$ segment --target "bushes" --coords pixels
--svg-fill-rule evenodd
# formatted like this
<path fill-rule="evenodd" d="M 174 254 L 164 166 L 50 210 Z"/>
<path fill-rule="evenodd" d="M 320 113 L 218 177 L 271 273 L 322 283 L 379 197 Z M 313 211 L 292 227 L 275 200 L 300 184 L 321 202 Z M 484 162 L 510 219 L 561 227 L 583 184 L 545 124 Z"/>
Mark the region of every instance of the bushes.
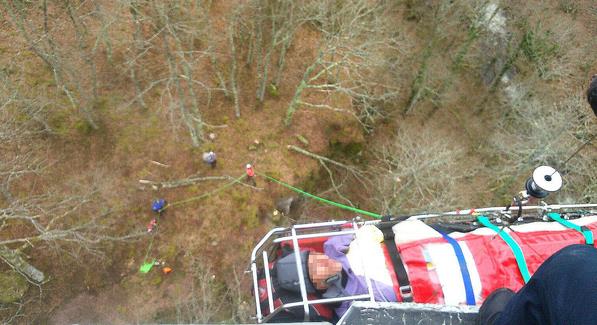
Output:
<path fill-rule="evenodd" d="M 527 60 L 533 64 L 539 75 L 542 78 L 546 76 L 549 61 L 557 56 L 560 50 L 559 45 L 552 40 L 552 34 L 550 30 L 543 31 L 540 22 L 533 28 L 526 26 L 524 34 L 522 38 L 521 46 L 521 50 Z"/>

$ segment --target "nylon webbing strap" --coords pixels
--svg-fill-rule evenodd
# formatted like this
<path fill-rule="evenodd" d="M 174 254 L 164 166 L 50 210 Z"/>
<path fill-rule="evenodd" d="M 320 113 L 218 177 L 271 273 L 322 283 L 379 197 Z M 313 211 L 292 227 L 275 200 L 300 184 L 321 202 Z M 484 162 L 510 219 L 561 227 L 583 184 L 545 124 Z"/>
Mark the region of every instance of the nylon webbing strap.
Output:
<path fill-rule="evenodd" d="M 470 276 L 465 258 L 461 247 L 456 240 L 445 233 L 441 231 L 437 230 L 443 237 L 452 247 L 457 258 L 461 272 L 462 277 L 465 290 L 466 297 L 466 301 L 467 305 L 476 305 L 475 297 Z"/>
<path fill-rule="evenodd" d="M 527 283 L 531 277 L 526 262 L 524 255 L 521 248 L 511 236 L 507 232 L 503 231 L 498 227 L 491 223 L 487 217 L 483 216 L 479 216 L 477 219 L 482 225 L 496 232 L 508 245 L 512 251 L 516 260 L 519 270 L 525 283 Z"/>
<path fill-rule="evenodd" d="M 585 244 L 593 246 L 594 242 L 593 234 L 591 230 L 585 227 L 582 227 L 562 218 L 559 213 L 547 213 L 547 216 L 555 221 L 568 228 L 573 229 L 579 232 L 583 235 L 585 239 Z"/>
<path fill-rule="evenodd" d="M 399 294 L 401 297 L 403 302 L 413 302 L 412 289 L 406 270 L 398 252 L 394 238 L 394 234 L 391 226 L 387 227 L 383 226 L 380 229 L 384 236 L 384 243 L 387 247 L 394 270 L 398 284 L 399 288 Z"/>

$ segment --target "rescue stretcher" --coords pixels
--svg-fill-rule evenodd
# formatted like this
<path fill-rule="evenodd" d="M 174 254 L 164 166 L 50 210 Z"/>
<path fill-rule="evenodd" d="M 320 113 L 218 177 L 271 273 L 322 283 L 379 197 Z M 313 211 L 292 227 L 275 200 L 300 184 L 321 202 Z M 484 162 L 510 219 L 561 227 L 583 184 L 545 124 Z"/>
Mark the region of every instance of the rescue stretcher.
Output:
<path fill-rule="evenodd" d="M 564 246 L 575 243 L 594 244 L 592 237 L 597 230 L 597 204 L 545 205 L 538 206 L 520 206 L 515 209 L 496 207 L 397 217 L 387 217 L 381 220 L 366 221 L 358 217 L 350 221 L 332 221 L 297 225 L 272 229 L 261 239 L 252 251 L 250 265 L 257 323 L 276 321 L 276 316 L 288 311 L 298 311 L 304 321 L 327 321 L 349 324 L 363 317 L 372 320 L 369 316 L 358 315 L 359 309 L 371 313 L 377 307 L 381 318 L 377 323 L 394 322 L 382 315 L 390 315 L 397 310 L 404 320 L 408 312 L 425 317 L 426 313 L 437 313 L 429 317 L 441 322 L 442 317 L 449 317 L 449 324 L 473 324 L 477 309 L 494 285 L 508 286 L 515 290 L 520 288 L 526 280 L 523 267 L 533 272 L 550 255 Z M 368 291 L 361 294 L 326 299 L 307 293 L 303 270 L 300 266 L 299 253 L 303 250 L 322 252 L 324 242 L 334 236 L 355 235 L 360 228 L 369 224 L 380 229 L 398 229 L 414 220 L 418 224 L 433 225 L 439 234 L 395 243 L 399 253 L 400 261 L 406 269 L 410 280 L 407 284 L 402 283 L 396 274 L 398 270 L 387 247 L 382 245 L 388 268 L 392 275 L 393 286 L 399 301 L 388 303 L 376 302 L 367 265 L 361 259 L 363 273 Z M 511 280 L 490 284 L 479 277 L 490 270 L 469 266 L 468 283 L 463 271 L 457 295 L 449 299 L 447 292 L 437 295 L 437 291 L 448 290 L 438 278 L 433 279 L 427 258 L 419 246 L 424 245 L 452 245 L 455 251 L 461 250 L 458 262 L 462 270 L 462 262 L 474 263 L 471 252 L 497 237 L 504 239 L 493 242 L 503 259 L 497 261 L 510 272 L 516 273 Z M 290 250 L 295 253 L 300 290 L 297 301 L 282 301 L 276 296 L 274 280 L 270 271 L 283 250 Z M 514 233 L 517 239 L 538 237 L 542 242 L 537 253 L 536 248 L 526 245 L 513 246 L 505 238 Z M 340 319 L 334 317 L 331 305 L 346 301 L 359 301 Z M 521 262 L 519 258 L 522 253 L 529 253 L 530 259 Z M 443 254 L 439 251 L 430 254 Z"/>

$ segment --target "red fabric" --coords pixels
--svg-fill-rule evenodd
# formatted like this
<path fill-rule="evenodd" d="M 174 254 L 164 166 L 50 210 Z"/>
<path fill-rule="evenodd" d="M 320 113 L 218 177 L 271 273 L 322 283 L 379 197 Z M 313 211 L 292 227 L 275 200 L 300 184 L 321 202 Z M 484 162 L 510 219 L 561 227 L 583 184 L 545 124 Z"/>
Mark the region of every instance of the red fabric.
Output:
<path fill-rule="evenodd" d="M 473 257 L 482 284 L 481 299 L 477 299 L 477 303 L 481 304 L 485 298 L 496 289 L 506 287 L 516 291 L 522 287 L 524 283 L 514 256 L 509 246 L 498 236 L 493 233 L 489 235 L 468 234 L 460 238 L 455 238 L 460 242 L 465 242 Z M 397 245 L 402 260 L 405 265 L 413 291 L 414 302 L 444 304 L 443 292 L 440 283 L 434 270 L 428 270 L 423 251 L 423 247 L 428 244 L 441 243 L 448 243 L 442 238 L 432 238 Z M 525 257 L 530 273 L 533 274 L 544 261 L 555 252 L 566 246 L 573 244 L 584 244 L 585 239 L 580 233 L 574 230 L 569 229 L 558 231 L 508 232 L 521 248 Z M 311 238 L 298 240 L 301 250 L 307 250 L 323 252 L 323 244 L 329 237 L 322 238 Z M 392 263 L 386 247 L 382 244 L 387 270 L 393 270 Z M 399 287 L 394 273 L 390 272 L 394 290 L 397 294 Z M 586 226 L 595 233 L 597 229 L 597 222 Z M 293 248 L 291 240 L 281 244 Z M 396 295 L 400 300 L 400 294 Z"/>
<path fill-rule="evenodd" d="M 413 293 L 413 301 L 421 303 L 439 303 L 439 296 L 443 298 L 442 290 L 438 282 L 434 283 L 431 279 L 430 273 L 427 269 L 427 264 L 424 257 L 422 248 L 418 242 L 414 242 L 404 245 L 397 245 L 402 260 L 406 268 Z"/>
<path fill-rule="evenodd" d="M 300 251 L 305 250 L 314 251 L 318 252 L 323 253 L 323 246 L 324 242 L 330 237 L 325 237 L 321 238 L 307 238 L 298 240 L 299 244 Z M 287 246 L 292 249 L 293 249 L 293 245 L 292 240 L 288 240 L 281 243 L 282 246 Z"/>
<path fill-rule="evenodd" d="M 499 236 L 491 235 L 484 235 L 468 234 L 460 238 L 454 238 L 461 242 L 465 242 L 475 260 L 475 264 L 481 280 L 482 290 L 481 294 L 482 299 L 476 301 L 480 305 L 485 298 L 496 289 L 506 287 L 516 291 L 522 287 L 524 283 L 514 256 L 510 248 Z M 443 303 L 443 295 L 441 287 L 435 276 L 433 271 L 428 271 L 423 253 L 424 245 L 435 243 L 446 243 L 443 238 L 433 238 L 396 245 L 406 266 L 410 281 L 413 288 L 414 301 L 422 303 Z M 546 259 L 562 248 L 574 244 L 585 244 L 585 239 L 582 234 L 574 230 L 569 229 L 560 231 L 508 232 L 521 248 L 525 257 L 529 271 L 532 275 Z M 586 226 L 594 233 L 597 228 L 597 222 Z"/>

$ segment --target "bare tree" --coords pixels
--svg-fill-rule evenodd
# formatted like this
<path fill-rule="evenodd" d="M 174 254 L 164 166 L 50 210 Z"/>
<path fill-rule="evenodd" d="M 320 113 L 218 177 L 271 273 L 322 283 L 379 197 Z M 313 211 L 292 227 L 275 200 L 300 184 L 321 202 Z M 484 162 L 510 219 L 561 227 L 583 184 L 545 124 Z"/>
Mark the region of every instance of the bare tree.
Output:
<path fill-rule="evenodd" d="M 218 41 L 223 42 L 222 40 L 217 38 L 217 33 L 213 32 L 215 31 L 212 21 L 212 17 L 210 13 L 211 6 L 212 4 L 212 0 L 206 0 L 202 7 L 203 9 L 201 13 L 206 25 L 206 35 L 207 40 L 209 57 L 211 65 L 216 75 L 218 80 L 219 90 L 223 91 L 225 97 L 229 97 L 229 92 L 226 80 L 223 74 L 223 70 L 220 65 L 221 61 L 219 58 L 219 54 L 217 50 L 217 45 Z"/>
<path fill-rule="evenodd" d="M 85 120 L 92 129 L 99 129 L 93 109 L 99 99 L 99 86 L 96 63 L 101 43 L 110 47 L 110 42 L 105 31 L 109 22 L 99 14 L 100 19 L 94 19 L 94 10 L 101 10 L 101 6 L 89 9 L 82 4 L 76 5 L 71 0 L 66 0 L 56 3 L 49 3 L 45 0 L 41 2 L 39 6 L 30 6 L 23 2 L 3 0 L 1 3 L 11 21 L 25 41 L 30 50 L 43 62 L 52 74 L 57 87 L 68 99 L 73 109 L 80 111 Z M 71 48 L 61 40 L 57 40 L 55 34 L 60 34 L 76 44 L 76 48 Z M 96 24 L 100 26 L 100 34 L 94 35 L 87 25 Z M 80 61 L 85 68 L 85 73 L 81 73 L 80 68 L 76 63 Z M 32 19 L 39 16 L 43 19 Z M 60 16 L 64 19 L 54 19 Z M 89 80 L 84 77 L 89 75 Z M 35 23 L 41 21 L 40 25 Z"/>
<path fill-rule="evenodd" d="M 259 102 L 263 102 L 265 97 L 266 89 L 268 85 L 278 86 L 284 69 L 286 53 L 291 44 L 297 29 L 310 19 L 304 15 L 305 12 L 301 11 L 303 4 L 288 0 L 280 1 L 254 0 L 248 4 L 246 11 L 252 16 L 253 30 L 252 45 L 250 49 L 250 56 L 255 57 L 257 81 L 256 97 Z M 274 77 L 272 79 L 272 72 L 273 68 L 277 69 Z M 273 59 L 277 57 L 277 61 Z"/>
<path fill-rule="evenodd" d="M 139 75 L 141 68 L 138 63 L 139 59 L 143 56 L 146 50 L 146 42 L 143 31 L 143 24 L 141 20 L 141 16 L 138 1 L 131 0 L 129 4 L 129 9 L 131 16 L 133 27 L 133 48 L 134 48 L 132 57 L 126 63 L 130 72 L 130 77 L 135 89 L 135 99 L 144 110 L 148 107 L 144 100 Z"/>
<path fill-rule="evenodd" d="M 428 127 L 415 133 L 410 128 L 400 128 L 393 139 L 377 153 L 377 164 L 374 170 L 377 193 L 374 197 L 384 213 L 396 214 L 408 212 L 420 212 L 422 208 L 430 211 L 467 206 L 472 198 L 463 194 L 462 188 L 465 184 L 465 178 L 474 176 L 477 170 L 473 163 L 467 161 L 465 148 L 449 141 L 435 132 L 432 128 Z"/>
<path fill-rule="evenodd" d="M 382 14 L 387 8 L 383 2 L 354 0 L 342 2 L 316 2 L 313 10 L 313 24 L 319 28 L 321 37 L 316 56 L 313 62 L 306 68 L 287 110 L 285 124 L 290 125 L 294 112 L 300 107 L 329 110 L 351 115 L 366 126 L 383 113 L 381 106 L 398 95 L 398 89 L 385 73 L 387 64 L 386 54 L 399 52 L 397 40 L 389 30 L 389 22 L 384 19 L 387 15 Z M 371 36 L 372 29 L 376 31 L 376 37 Z M 347 100 L 348 104 L 342 102 Z"/>
<path fill-rule="evenodd" d="M 209 10 L 211 5 L 211 1 L 185 2 L 181 3 L 146 1 L 123 1 L 130 11 L 133 25 L 133 39 L 135 47 L 126 63 L 135 89 L 135 97 L 131 102 L 138 102 L 141 106 L 145 106 L 143 98 L 149 91 L 158 91 L 161 95 L 162 101 L 168 108 L 175 129 L 180 122 L 185 125 L 190 135 L 193 146 L 199 146 L 204 140 L 204 128 L 206 124 L 200 111 L 210 108 L 213 91 L 221 91 L 227 96 L 230 90 L 219 66 L 219 57 L 216 49 Z M 144 62 L 155 62 L 155 58 L 165 63 L 152 69 L 151 73 L 140 68 Z M 213 71 L 217 78 L 215 83 L 207 76 L 204 71 Z M 209 42 L 202 42 L 205 38 Z"/>
<path fill-rule="evenodd" d="M 500 170 L 495 170 L 495 174 L 501 184 L 507 187 L 511 184 L 512 180 L 524 179 L 531 175 L 533 169 L 541 165 L 550 165 L 563 173 L 565 183 L 561 193 L 562 200 L 569 200 L 574 197 L 584 202 L 591 202 L 595 200 L 597 195 L 595 184 L 597 177 L 597 171 L 593 166 L 595 159 L 595 149 L 590 145 L 564 164 L 564 163 L 596 130 L 584 97 L 580 94 L 555 104 L 550 104 L 535 97 L 528 96 L 528 90 L 522 84 L 515 89 L 509 89 L 514 94 L 512 105 L 502 116 L 494 135 L 490 138 L 489 149 L 495 152 L 491 157 L 499 162 Z"/>
<path fill-rule="evenodd" d="M 35 261 L 28 259 L 29 256 L 54 252 L 61 257 L 65 254 L 77 257 L 83 254 L 103 255 L 102 244 L 108 241 L 122 241 L 134 239 L 139 234 L 123 233 L 115 230 L 113 226 L 114 219 L 108 217 L 111 212 L 96 210 L 91 203 L 96 199 L 96 193 L 92 190 L 80 191 L 76 194 L 64 193 L 53 189 L 51 185 L 41 186 L 47 163 L 39 154 L 42 140 L 39 125 L 34 119 L 23 119 L 20 113 L 27 102 L 20 99 L 16 93 L 5 87 L 0 87 L 0 149 L 3 153 L 0 157 L 0 234 L 0 259 L 15 271 L 23 276 L 30 282 L 39 286 L 47 280 L 46 274 L 35 266 Z"/>
<path fill-rule="evenodd" d="M 228 322 L 235 323 L 247 322 L 249 313 L 247 309 L 248 305 L 243 298 L 244 297 L 239 276 L 240 270 L 234 267 L 228 270 L 229 276 L 224 277 L 221 273 L 216 273 L 208 261 L 202 258 L 196 256 L 189 252 L 184 256 L 189 262 L 187 271 L 191 276 L 191 280 L 188 287 L 189 291 L 185 294 L 181 296 L 176 305 L 177 322 L 182 323 L 209 323 L 215 321 L 223 310 L 228 306 L 223 302 L 228 302 L 237 309 L 232 312 L 231 318 Z"/>
<path fill-rule="evenodd" d="M 239 10 L 235 10 L 227 29 L 228 44 L 230 48 L 230 57 L 231 57 L 229 77 L 230 81 L 230 86 L 233 98 L 235 115 L 239 119 L 241 115 L 239 93 L 239 89 L 237 81 L 238 67 L 238 62 L 236 46 L 237 41 L 236 38 L 236 25 L 240 14 Z"/>

